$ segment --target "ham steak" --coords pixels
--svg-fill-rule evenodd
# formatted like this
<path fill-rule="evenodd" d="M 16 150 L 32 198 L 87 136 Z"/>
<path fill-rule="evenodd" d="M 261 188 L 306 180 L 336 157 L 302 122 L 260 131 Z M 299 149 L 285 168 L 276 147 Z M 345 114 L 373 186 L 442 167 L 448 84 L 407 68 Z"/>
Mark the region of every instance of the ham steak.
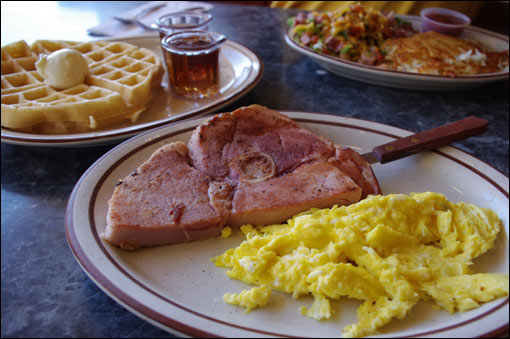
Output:
<path fill-rule="evenodd" d="M 231 168 L 237 158 L 248 154 L 259 154 L 274 161 L 275 167 L 274 175 L 277 176 L 292 170 L 303 163 L 322 160 L 326 160 L 335 154 L 335 149 L 333 144 L 330 140 L 314 134 L 300 126 L 288 117 L 259 105 L 253 105 L 246 107 L 240 108 L 230 113 L 219 114 L 196 128 L 188 144 L 193 165 L 198 169 L 217 180 L 227 180 L 236 183 L 237 179 Z"/>
<path fill-rule="evenodd" d="M 202 239 L 218 235 L 225 224 L 236 227 L 246 223 L 257 225 L 280 223 L 298 213 L 313 207 L 322 208 L 334 205 L 346 205 L 356 202 L 370 194 L 381 194 L 379 184 L 369 164 L 353 150 L 336 145 L 332 141 L 312 133 L 282 114 L 258 105 L 251 105 L 234 111 L 217 115 L 197 127 L 191 137 L 187 146 L 180 141 L 161 147 L 143 164 L 116 187 L 109 203 L 107 226 L 102 238 L 117 246 L 128 249 L 155 245 L 170 244 Z"/>
<path fill-rule="evenodd" d="M 258 182 L 253 182 L 241 180 L 237 186 L 232 205 L 232 211 L 226 223 L 231 226 L 238 227 L 244 224 L 264 225 L 284 222 L 293 216 L 312 207 L 321 208 L 330 207 L 334 205 L 348 205 L 359 201 L 363 190 L 349 177 L 343 173 L 336 167 L 324 162 L 304 163 L 293 171 L 280 176 Z"/>
<path fill-rule="evenodd" d="M 207 175 L 190 166 L 187 147 L 183 142 L 176 142 L 160 148 L 143 164 L 118 184 L 109 203 L 107 218 L 107 227 L 101 237 L 113 244 L 125 249 L 132 249 L 144 246 L 178 243 L 212 237 L 219 234 L 226 220 L 230 206 L 231 197 L 230 193 L 231 187 L 224 183 L 215 183 Z"/>

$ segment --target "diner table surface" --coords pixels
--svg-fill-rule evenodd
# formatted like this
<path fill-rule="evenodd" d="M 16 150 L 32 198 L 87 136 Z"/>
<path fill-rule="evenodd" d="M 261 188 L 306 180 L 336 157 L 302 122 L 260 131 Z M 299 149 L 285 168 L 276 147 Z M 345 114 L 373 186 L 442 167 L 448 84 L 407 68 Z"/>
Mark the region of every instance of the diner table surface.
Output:
<path fill-rule="evenodd" d="M 67 241 L 65 229 L 65 214 L 69 197 L 78 180 L 91 165 L 116 145 L 68 148 L 15 145 L 2 142 L 1 149 L 1 337 L 174 337 L 168 333 L 131 313 L 102 291 L 86 274 L 75 259 Z M 222 110 L 226 112 L 251 104 L 260 104 L 276 110 L 316 112 L 365 119 L 417 132 L 473 115 L 489 120 L 487 133 L 452 144 L 457 148 L 485 162 L 509 177 L 509 79 L 472 89 L 453 91 L 428 91 L 400 89 L 369 84 L 341 77 L 325 71 L 314 61 L 290 48 L 284 41 L 288 17 L 297 14 L 295 10 L 274 9 L 269 7 L 213 2 L 211 30 L 224 34 L 231 40 L 241 43 L 259 56 L 265 68 L 260 82 L 246 95 Z M 145 2 L 119 2 L 109 1 L 73 2 L 60 1 L 56 2 L 1 2 L 1 46 L 23 38 L 29 42 L 42 38 L 84 41 L 98 38 L 88 36 L 86 29 L 105 21 L 115 15 L 139 6 Z"/>

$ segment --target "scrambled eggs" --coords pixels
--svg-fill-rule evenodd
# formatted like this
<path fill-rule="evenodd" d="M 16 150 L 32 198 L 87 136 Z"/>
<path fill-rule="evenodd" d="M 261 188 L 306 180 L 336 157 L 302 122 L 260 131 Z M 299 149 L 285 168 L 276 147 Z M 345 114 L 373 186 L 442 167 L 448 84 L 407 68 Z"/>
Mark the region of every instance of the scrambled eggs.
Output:
<path fill-rule="evenodd" d="M 271 294 L 271 289 L 265 286 L 258 287 L 254 287 L 249 290 L 244 290 L 238 294 L 224 294 L 223 299 L 226 303 L 237 305 L 247 308 L 246 309 L 245 313 L 249 313 L 252 309 L 258 306 L 262 307 L 266 305 Z"/>
<path fill-rule="evenodd" d="M 232 229 L 228 226 L 224 227 L 221 231 L 221 237 L 223 238 L 227 238 L 231 235 Z"/>
<path fill-rule="evenodd" d="M 253 308 L 267 304 L 271 289 L 291 294 L 295 298 L 312 293 L 315 303 L 309 308 L 301 307 L 301 314 L 318 320 L 330 318 L 331 313 L 330 300 L 345 296 L 365 301 L 357 310 L 358 322 L 344 328 L 344 337 L 359 337 L 377 333 L 377 329 L 390 322 L 393 318 L 402 319 L 420 299 L 433 300 L 437 306 L 451 312 L 469 310 L 494 299 L 508 295 L 509 285 L 508 274 L 473 274 L 469 268 L 471 260 L 492 248 L 502 223 L 494 211 L 463 202 L 451 203 L 441 194 L 427 192 L 408 196 L 396 194 L 385 196 L 370 196 L 356 204 L 328 209 L 314 209 L 300 214 L 289 220 L 287 224 L 266 226 L 257 228 L 247 225 L 241 228 L 247 239 L 238 246 L 210 260 L 218 266 L 228 268 L 227 276 L 259 287 L 236 294 L 225 294 L 224 301 L 246 307 L 248 312 Z"/>

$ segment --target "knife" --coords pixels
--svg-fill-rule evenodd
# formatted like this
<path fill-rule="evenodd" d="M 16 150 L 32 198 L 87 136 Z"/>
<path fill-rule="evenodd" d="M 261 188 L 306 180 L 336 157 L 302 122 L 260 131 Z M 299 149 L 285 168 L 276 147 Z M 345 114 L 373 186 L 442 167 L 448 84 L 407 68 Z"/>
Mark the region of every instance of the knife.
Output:
<path fill-rule="evenodd" d="M 452 142 L 465 139 L 485 132 L 488 127 L 488 121 L 479 117 L 472 116 L 444 125 L 427 130 L 381 145 L 374 147 L 372 151 L 361 155 L 370 165 L 378 162 L 382 164 L 406 157 L 421 152 L 430 150 L 450 144 Z"/>

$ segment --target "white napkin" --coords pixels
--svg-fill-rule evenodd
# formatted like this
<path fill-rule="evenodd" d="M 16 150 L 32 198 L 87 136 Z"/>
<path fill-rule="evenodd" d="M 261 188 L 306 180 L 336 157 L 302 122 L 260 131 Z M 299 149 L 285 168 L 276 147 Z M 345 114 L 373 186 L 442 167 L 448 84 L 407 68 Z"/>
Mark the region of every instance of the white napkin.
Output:
<path fill-rule="evenodd" d="M 188 1 L 153 1 L 118 15 L 116 16 L 127 18 L 131 17 L 148 7 L 151 7 L 159 3 L 165 3 L 165 6 L 149 13 L 145 16 L 138 20 L 148 25 L 152 24 L 160 17 L 166 14 L 183 11 L 193 7 L 203 7 L 205 11 L 209 11 L 214 7 L 211 4 L 202 2 Z M 135 24 L 132 25 L 124 24 L 115 19 L 112 18 L 105 22 L 86 30 L 90 35 L 101 36 L 121 36 L 144 35 L 157 35 L 159 32 L 146 30 Z"/>

